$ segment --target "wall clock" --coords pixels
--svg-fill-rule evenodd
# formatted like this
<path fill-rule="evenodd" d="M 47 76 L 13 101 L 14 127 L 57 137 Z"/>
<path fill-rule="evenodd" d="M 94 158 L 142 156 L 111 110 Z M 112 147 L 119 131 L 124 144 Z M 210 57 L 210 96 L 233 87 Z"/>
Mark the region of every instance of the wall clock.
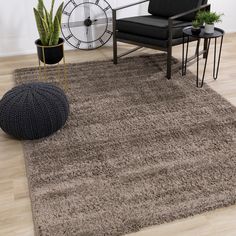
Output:
<path fill-rule="evenodd" d="M 65 6 L 63 10 L 61 27 L 63 36 L 68 43 L 72 46 L 78 49 L 90 50 L 98 48 L 102 46 L 107 43 L 112 36 L 112 8 L 106 0 L 70 0 Z"/>

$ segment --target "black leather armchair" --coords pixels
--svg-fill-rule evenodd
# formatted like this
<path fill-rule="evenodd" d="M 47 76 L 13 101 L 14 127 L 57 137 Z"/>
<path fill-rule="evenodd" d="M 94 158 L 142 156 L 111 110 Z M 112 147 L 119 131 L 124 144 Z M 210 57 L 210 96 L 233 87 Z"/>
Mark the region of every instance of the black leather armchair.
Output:
<path fill-rule="evenodd" d="M 137 3 L 130 4 L 119 8 L 113 9 L 113 30 L 114 34 L 113 39 L 113 60 L 114 64 L 117 64 L 118 58 L 144 47 L 156 49 L 167 52 L 167 78 L 171 79 L 171 70 L 172 47 L 182 43 L 182 29 L 187 26 L 191 25 L 191 24 L 199 10 L 205 10 L 210 11 L 210 4 L 207 4 L 207 0 L 144 0 Z M 147 15 L 117 19 L 117 11 L 119 11 L 145 2 L 149 2 L 148 11 L 150 15 Z M 117 43 L 118 41 L 135 45 L 138 45 L 138 47 L 118 56 L 117 51 Z M 205 41 L 204 46 L 206 47 L 207 43 Z"/>

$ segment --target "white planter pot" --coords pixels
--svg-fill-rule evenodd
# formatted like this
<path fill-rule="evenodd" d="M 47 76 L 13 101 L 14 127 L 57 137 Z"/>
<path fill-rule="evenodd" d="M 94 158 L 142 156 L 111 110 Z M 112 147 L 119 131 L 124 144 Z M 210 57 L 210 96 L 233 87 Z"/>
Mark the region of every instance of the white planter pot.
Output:
<path fill-rule="evenodd" d="M 208 34 L 213 34 L 214 32 L 214 24 L 205 24 L 205 33 Z"/>

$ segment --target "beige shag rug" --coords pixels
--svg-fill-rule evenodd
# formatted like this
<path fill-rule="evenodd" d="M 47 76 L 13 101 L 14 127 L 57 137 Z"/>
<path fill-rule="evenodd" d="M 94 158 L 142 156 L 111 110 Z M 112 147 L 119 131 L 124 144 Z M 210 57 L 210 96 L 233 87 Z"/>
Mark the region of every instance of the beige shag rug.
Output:
<path fill-rule="evenodd" d="M 24 148 L 36 235 L 45 236 L 116 236 L 140 230 L 145 227 L 160 224 L 233 204 L 236 202 L 236 109 L 219 95 L 206 85 L 201 89 L 195 88 L 195 76 L 191 74 L 183 79 L 179 73 L 174 74 L 173 79 L 169 81 L 165 78 L 165 55 L 155 55 L 123 59 L 116 67 L 111 61 L 66 65 L 71 88 L 67 93 L 70 104 L 71 114 L 65 127 L 55 134 L 43 140 L 24 142 Z M 17 83 L 21 83 L 36 80 L 39 71 L 34 68 L 16 70 L 15 75 Z M 55 68 L 47 72 L 52 74 L 51 80 L 55 82 Z"/>

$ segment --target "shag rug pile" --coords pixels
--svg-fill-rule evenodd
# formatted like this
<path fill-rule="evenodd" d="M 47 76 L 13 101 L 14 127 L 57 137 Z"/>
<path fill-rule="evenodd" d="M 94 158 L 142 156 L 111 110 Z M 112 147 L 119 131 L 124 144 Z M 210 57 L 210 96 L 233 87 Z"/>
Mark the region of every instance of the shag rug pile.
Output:
<path fill-rule="evenodd" d="M 52 136 L 41 140 L 24 142 L 24 150 L 36 235 L 65 236 L 116 236 L 137 231 L 145 227 L 160 224 L 236 203 L 236 108 L 207 86 L 202 89 L 195 88 L 195 76 L 191 73 L 184 79 L 177 71 L 169 82 L 165 77 L 166 57 L 162 54 L 122 59 L 116 67 L 111 61 L 93 62 L 67 65 L 69 88 L 67 94 L 70 104 L 70 117 L 64 128 Z M 16 83 L 25 83 L 33 80 L 37 81 L 38 68 L 28 68 L 15 71 Z M 49 79 L 57 84 L 57 69 L 51 66 L 48 71 Z"/>

